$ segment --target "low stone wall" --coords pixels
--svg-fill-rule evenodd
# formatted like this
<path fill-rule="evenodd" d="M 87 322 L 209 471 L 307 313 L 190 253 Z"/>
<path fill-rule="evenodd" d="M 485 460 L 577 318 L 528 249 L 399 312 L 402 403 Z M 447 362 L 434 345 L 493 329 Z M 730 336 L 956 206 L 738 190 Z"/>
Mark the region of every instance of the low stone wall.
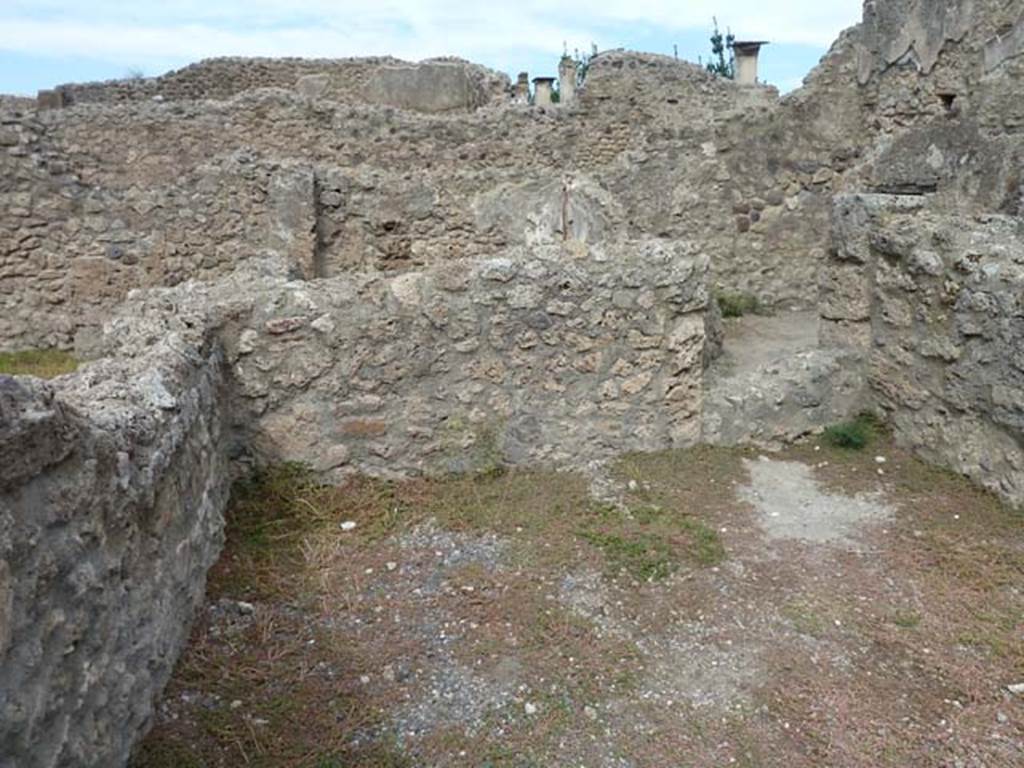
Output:
<path fill-rule="evenodd" d="M 703 368 L 716 334 L 707 281 L 708 259 L 659 242 L 625 242 L 589 249 L 577 243 L 511 250 L 499 257 L 463 261 L 395 275 L 380 272 L 356 273 L 311 282 L 287 280 L 282 266 L 252 265 L 220 283 L 194 283 L 136 294 L 118 311 L 125 318 L 206 311 L 223 344 L 230 363 L 236 443 L 259 463 L 300 461 L 335 479 L 356 471 L 380 475 L 474 470 L 498 464 L 545 463 L 574 466 L 631 450 L 652 450 L 695 444 L 700 435 Z"/>
<path fill-rule="evenodd" d="M 598 248 L 545 246 L 475 262 L 457 263 L 389 278 L 379 275 L 355 275 L 309 284 L 290 283 L 270 288 L 254 306 L 234 344 L 227 339 L 240 404 L 237 411 L 252 438 L 246 440 L 262 460 L 301 460 L 323 470 L 389 473 L 470 470 L 500 462 L 572 464 L 633 450 L 650 450 L 695 444 L 700 434 L 701 393 L 708 305 L 707 260 L 658 243 L 630 243 Z"/>
<path fill-rule="evenodd" d="M 958 217 L 931 212 L 921 197 L 859 195 L 842 198 L 837 204 L 836 244 L 827 271 L 823 308 L 832 336 L 868 350 L 868 376 L 874 403 L 892 425 L 898 439 L 930 461 L 955 469 L 1017 504 L 1024 503 L 1024 361 L 1024 328 L 1019 320 L 1024 311 L 1024 239 L 1018 219 L 1002 216 Z"/>
<path fill-rule="evenodd" d="M 124 765 L 136 738 L 147 727 L 155 703 L 187 638 L 191 616 L 203 597 L 206 572 L 219 554 L 230 477 L 223 414 L 223 365 L 218 345 L 195 324 L 198 318 L 168 313 L 164 317 L 114 324 L 110 341 L 122 354 L 115 360 L 100 360 L 52 383 L 0 375 L 0 713 L 0 765 L 5 768 L 106 767 Z"/>

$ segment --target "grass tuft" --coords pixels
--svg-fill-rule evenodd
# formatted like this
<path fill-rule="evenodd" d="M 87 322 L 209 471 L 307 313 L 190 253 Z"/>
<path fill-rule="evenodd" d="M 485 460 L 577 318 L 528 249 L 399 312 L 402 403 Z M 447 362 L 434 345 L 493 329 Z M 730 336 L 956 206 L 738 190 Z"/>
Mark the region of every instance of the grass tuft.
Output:
<path fill-rule="evenodd" d="M 74 372 L 80 364 L 69 353 L 53 349 L 25 350 L 15 352 L 0 352 L 0 375 L 24 375 L 47 379 Z"/>
<path fill-rule="evenodd" d="M 625 571 L 639 581 L 652 582 L 667 579 L 675 570 L 677 565 L 673 550 L 668 542 L 650 534 L 636 534 L 628 536 L 585 531 L 580 533 L 580 537 L 602 551 L 612 572 Z"/>
<path fill-rule="evenodd" d="M 601 551 L 606 559 L 610 573 L 626 572 L 639 581 L 652 582 L 664 580 L 673 574 L 684 560 L 703 567 L 715 565 L 725 559 L 725 549 L 718 533 L 704 522 L 678 512 L 652 505 L 639 507 L 624 515 L 613 508 L 607 508 L 594 522 L 598 528 L 578 531 L 578 536 Z"/>
<path fill-rule="evenodd" d="M 903 629 L 912 629 L 917 627 L 921 622 L 921 615 L 913 611 L 899 611 L 893 615 L 892 620 L 893 624 Z"/>
<path fill-rule="evenodd" d="M 726 318 L 739 318 L 749 314 L 759 314 L 762 309 L 761 303 L 757 297 L 751 294 L 720 292 L 716 297 L 722 316 Z"/>
<path fill-rule="evenodd" d="M 851 450 L 861 450 L 868 446 L 875 437 L 879 428 L 877 420 L 869 414 L 863 414 L 851 421 L 844 422 L 828 427 L 824 433 L 824 439 L 833 447 Z"/>

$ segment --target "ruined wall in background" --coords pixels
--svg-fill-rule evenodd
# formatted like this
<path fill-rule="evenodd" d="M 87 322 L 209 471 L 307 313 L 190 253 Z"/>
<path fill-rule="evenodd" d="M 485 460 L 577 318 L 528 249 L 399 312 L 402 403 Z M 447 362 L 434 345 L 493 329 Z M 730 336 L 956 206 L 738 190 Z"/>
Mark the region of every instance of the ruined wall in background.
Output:
<path fill-rule="evenodd" d="M 582 120 L 595 142 L 581 142 L 575 160 L 584 171 L 598 164 L 600 182 L 624 210 L 627 229 L 634 236 L 653 236 L 694 241 L 712 258 L 713 278 L 718 291 L 756 295 L 766 307 L 813 306 L 817 268 L 825 252 L 829 199 L 855 154 L 852 142 L 817 137 L 792 98 L 780 100 L 774 89 L 744 87 L 711 75 L 698 66 L 667 57 L 623 52 L 599 54 L 592 64 L 582 98 L 585 116 Z M 613 115 L 604 126 L 601 115 Z M 641 130 L 627 130 L 634 123 Z"/>
<path fill-rule="evenodd" d="M 535 108 L 510 105 L 451 116 L 336 101 L 327 91 L 313 100 L 291 89 L 247 90 L 224 101 L 94 103 L 8 117 L 15 144 L 4 151 L 4 226 L 11 230 L 0 274 L 0 292 L 7 300 L 4 345 L 70 344 L 78 328 L 94 327 L 128 288 L 215 277 L 234 266 L 240 252 L 287 249 L 306 276 L 329 276 L 367 269 L 401 270 L 496 254 L 509 247 L 554 244 L 570 238 L 594 245 L 627 237 L 687 242 L 710 257 L 717 290 L 756 294 L 766 306 L 812 305 L 817 266 L 824 252 L 828 202 L 851 158 L 848 149 L 814 141 L 771 89 L 743 88 L 672 58 L 612 51 L 596 58 L 583 97 L 571 108 Z M 267 226 L 269 196 L 290 186 L 295 204 L 278 223 Z M 280 186 L 273 179 L 310 168 L 313 203 L 299 179 Z M 306 232 L 305 215 L 314 217 L 312 238 Z M 269 64 L 253 59 L 252 72 Z M 74 298 L 92 296 L 92 307 Z"/>
<path fill-rule="evenodd" d="M 1024 231 L 1018 218 L 995 215 L 951 216 L 924 204 L 920 197 L 862 195 L 841 199 L 837 216 L 837 249 L 828 269 L 835 277 L 826 281 L 822 311 L 833 338 L 861 345 L 868 355 L 868 376 L 875 405 L 894 428 L 897 438 L 930 461 L 953 468 L 1017 504 L 1024 502 L 1024 350 L 1024 304 Z"/>
<path fill-rule="evenodd" d="M 237 58 L 225 57 L 205 60 L 154 78 L 133 78 L 100 82 L 63 84 L 55 89 L 65 107 L 80 104 L 107 104 L 154 100 L 175 102 L 199 100 L 227 100 L 246 91 L 262 88 L 293 89 L 306 96 L 353 104 L 374 104 L 426 112 L 468 111 L 506 100 L 510 85 L 507 76 L 481 66 L 457 59 L 434 59 L 412 64 L 390 57 L 335 59 L 270 58 Z"/>
<path fill-rule="evenodd" d="M 669 57 L 615 51 L 596 56 L 579 100 L 570 107 L 513 106 L 502 94 L 500 106 L 442 114 L 369 104 L 349 86 L 333 90 L 332 82 L 372 83 L 386 92 L 434 93 L 414 71 L 390 60 L 212 60 L 163 76 L 168 98 L 85 104 L 26 115 L 33 143 L 12 147 L 37 164 L 26 183 L 31 205 L 10 197 L 9 210 L 30 213 L 17 227 L 0 273 L 0 293 L 28 295 L 4 332 L 5 345 L 70 342 L 76 326 L 94 326 L 126 286 L 165 285 L 180 279 L 217 277 L 237 242 L 254 251 L 286 249 L 306 276 L 323 277 L 370 269 L 398 271 L 497 254 L 510 247 L 651 237 L 689 243 L 711 258 L 715 290 L 755 295 L 766 307 L 811 307 L 827 246 L 832 196 L 854 190 L 937 193 L 939 204 L 1015 214 L 1022 208 L 1023 115 L 1012 95 L 1021 77 L 1020 21 L 1007 3 L 956 3 L 948 15 L 929 14 L 927 5 L 891 0 L 870 6 L 866 23 L 843 34 L 800 90 L 781 99 L 769 88 L 744 88 Z M 226 189 L 216 200 L 132 210 L 150 191 L 186 189 L 205 182 L 208 168 L 232 164 L 241 153 L 264 165 L 311 169 L 313 204 L 299 181 L 284 186 L 256 181 L 252 191 Z M 292 206 L 274 228 L 260 225 L 259 195 L 290 187 L 306 213 Z M 83 321 L 80 305 L 68 302 L 71 266 L 81 256 L 87 290 L 102 295 Z M 45 221 L 53 215 L 77 219 L 76 200 L 91 201 L 90 222 L 103 231 L 55 232 Z M 95 259 L 108 250 L 165 267 L 142 270 Z M 185 232 L 185 242 L 164 243 L 167 232 Z M 179 206 L 191 220 L 181 221 L 169 211 Z M 306 230 L 306 215 L 314 217 L 312 237 Z M 336 65 L 336 77 L 315 73 Z M 48 332 L 20 337 L 33 326 Z"/>
<path fill-rule="evenodd" d="M 990 0 L 960 0 L 942 4 L 941 13 L 934 3 L 889 0 L 868 5 L 857 36 L 858 80 L 864 118 L 871 135 L 870 150 L 862 174 L 864 188 L 879 192 L 904 193 L 939 193 L 935 204 L 950 210 L 996 210 L 1014 215 L 1020 211 L 1021 189 L 1020 167 L 1024 152 L 1024 107 L 1017 98 L 1024 73 L 1024 11 L 1019 4 Z"/>
<path fill-rule="evenodd" d="M 94 334 L 131 289 L 174 285 L 188 279 L 211 280 L 233 271 L 240 262 L 264 250 L 275 250 L 289 259 L 296 274 L 313 278 L 315 243 L 315 195 L 312 169 L 262 158 L 244 150 L 225 154 L 183 171 L 174 179 L 144 181 L 142 176 L 124 186 L 89 183 L 87 165 L 74 172 L 62 155 L 46 144 L 46 124 L 31 118 L 10 116 L 0 128 L 0 186 L 0 336 L 5 347 L 70 347 L 80 333 Z M 102 167 L 102 146 L 94 148 L 93 167 Z"/>
<path fill-rule="evenodd" d="M 206 572 L 219 554 L 230 477 L 225 423 L 222 356 L 197 315 L 167 313 L 116 325 L 110 342 L 121 351 L 118 359 L 97 361 L 78 373 L 49 382 L 0 375 L 0 712 L 0 763 L 20 768 L 124 765 L 136 737 L 147 728 L 155 703 L 186 640 L 193 612 L 203 598 Z"/>

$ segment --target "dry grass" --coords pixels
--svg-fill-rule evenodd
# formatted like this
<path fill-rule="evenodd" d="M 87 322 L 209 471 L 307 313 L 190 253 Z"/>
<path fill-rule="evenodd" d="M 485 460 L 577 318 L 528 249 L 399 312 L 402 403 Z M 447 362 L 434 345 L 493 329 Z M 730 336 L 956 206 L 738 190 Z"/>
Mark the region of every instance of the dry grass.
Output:
<path fill-rule="evenodd" d="M 0 352 L 0 375 L 24 375 L 47 379 L 74 372 L 79 364 L 69 353 L 53 349 L 45 350 L 26 350 L 14 352 Z"/>
<path fill-rule="evenodd" d="M 629 487 L 626 512 L 593 502 L 583 478 L 569 474 L 512 472 L 398 483 L 358 479 L 341 488 L 322 487 L 302 467 L 278 467 L 235 489 L 224 556 L 210 575 L 210 608 L 198 624 L 165 698 L 166 712 L 142 748 L 134 768 L 241 766 L 300 768 L 429 766 L 636 765 L 843 767 L 982 765 L 1009 768 L 1024 759 L 1024 704 L 1009 698 L 1004 685 L 1024 678 L 1024 518 L 958 478 L 926 467 L 894 448 L 883 433 L 865 453 L 808 442 L 779 457 L 814 464 L 819 481 L 836 493 L 882 492 L 896 510 L 893 518 L 864 532 L 868 555 L 793 545 L 767 546 L 750 509 L 736 499 L 735 485 L 747 481 L 742 462 L 756 451 L 705 449 L 623 458 L 613 471 Z M 651 698 L 652 670 L 692 667 L 703 647 L 685 645 L 678 656 L 659 656 L 696 627 L 708 649 L 755 647 L 750 680 L 718 709 Z M 232 615 L 230 600 L 249 600 L 257 605 L 254 616 Z M 728 667 L 732 655 L 707 655 Z M 728 683 L 730 671 L 708 669 Z M 875 454 L 888 458 L 880 476 Z"/>

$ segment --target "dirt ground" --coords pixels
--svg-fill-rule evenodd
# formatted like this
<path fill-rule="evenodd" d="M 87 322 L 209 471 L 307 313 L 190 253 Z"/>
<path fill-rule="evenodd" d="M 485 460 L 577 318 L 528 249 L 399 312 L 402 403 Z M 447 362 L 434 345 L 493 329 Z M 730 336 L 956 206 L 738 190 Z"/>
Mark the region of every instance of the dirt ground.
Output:
<path fill-rule="evenodd" d="M 209 766 L 551 766 L 645 768 L 720 766 L 941 766 L 970 768 L 1024 766 L 1024 696 L 1010 691 L 1024 680 L 1024 517 L 952 475 L 925 467 L 879 436 L 864 451 L 844 451 L 813 440 L 780 453 L 709 449 L 624 457 L 595 476 L 519 472 L 398 484 L 359 480 L 341 489 L 319 488 L 298 468 L 281 467 L 236 490 L 224 556 L 211 575 L 208 599 L 134 768 Z M 619 488 L 619 505 L 595 501 L 589 490 Z"/>

